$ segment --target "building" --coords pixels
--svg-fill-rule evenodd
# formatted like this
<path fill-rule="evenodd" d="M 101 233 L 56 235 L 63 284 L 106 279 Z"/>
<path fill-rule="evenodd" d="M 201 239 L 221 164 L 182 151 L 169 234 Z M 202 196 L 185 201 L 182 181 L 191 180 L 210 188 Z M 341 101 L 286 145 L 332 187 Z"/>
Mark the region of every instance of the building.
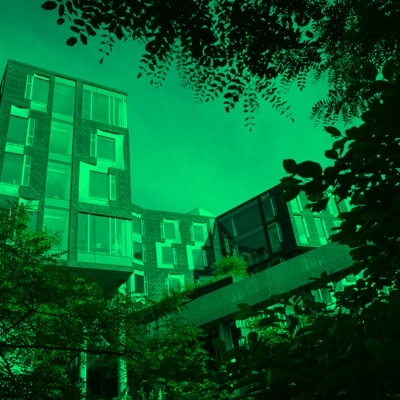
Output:
<path fill-rule="evenodd" d="M 209 277 L 212 263 L 224 256 L 233 255 L 243 257 L 249 265 L 248 271 L 254 275 L 246 284 L 238 282 L 236 286 L 222 287 L 227 299 L 237 288 L 246 286 L 246 292 L 256 294 L 248 286 L 251 282 L 260 284 L 262 277 L 272 273 L 291 284 L 290 271 L 303 268 L 296 258 L 328 243 L 330 232 L 338 223 L 337 215 L 349 205 L 338 205 L 333 197 L 329 202 L 327 211 L 312 213 L 306 206 L 306 199 L 301 195 L 287 203 L 279 185 L 216 217 L 200 209 L 185 213 L 151 210 L 136 205 L 131 202 L 129 139 L 127 120 L 127 96 L 125 92 L 10 60 L 0 85 L 0 206 L 5 206 L 8 200 L 30 204 L 35 211 L 29 224 L 32 230 L 44 230 L 59 234 L 60 242 L 53 250 L 64 252 L 64 262 L 87 278 L 95 280 L 109 293 L 115 292 L 120 286 L 125 286 L 128 294 L 133 297 L 147 296 L 156 298 L 184 288 Z M 233 343 L 232 329 L 233 325 L 231 307 L 217 315 L 204 314 L 205 309 L 211 310 L 213 294 L 193 304 L 193 315 L 201 316 L 202 320 L 195 323 L 218 330 L 221 337 Z M 219 291 L 224 284 L 217 283 L 213 286 Z M 278 274 L 277 264 L 283 264 Z M 263 297 L 260 304 L 268 300 Z"/>
<path fill-rule="evenodd" d="M 282 188 L 278 185 L 234 208 L 217 217 L 216 219 L 213 242 L 216 258 L 232 255 L 243 257 L 249 266 L 248 270 L 253 273 L 283 262 L 313 249 L 327 244 L 333 228 L 339 225 L 340 220 L 337 218 L 340 212 L 348 210 L 348 205 L 338 204 L 332 196 L 329 200 L 327 210 L 316 213 L 307 208 L 307 200 L 303 192 L 289 203 L 285 200 Z"/>

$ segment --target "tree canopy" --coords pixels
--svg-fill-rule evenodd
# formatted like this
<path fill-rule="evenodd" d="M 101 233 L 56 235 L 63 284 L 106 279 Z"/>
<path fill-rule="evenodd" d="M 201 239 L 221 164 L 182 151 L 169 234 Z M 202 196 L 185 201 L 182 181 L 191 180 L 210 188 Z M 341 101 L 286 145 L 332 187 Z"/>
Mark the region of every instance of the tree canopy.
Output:
<path fill-rule="evenodd" d="M 77 367 L 83 354 L 90 364 L 106 366 L 111 376 L 116 375 L 118 359 L 127 363 L 127 385 L 132 395 L 141 393 L 148 396 L 156 385 L 165 388 L 171 393 L 180 393 L 185 381 L 188 394 L 201 388 L 202 379 L 208 376 L 205 366 L 209 359 L 208 353 L 201 348 L 202 336 L 199 330 L 175 320 L 174 313 L 184 304 L 184 295 L 178 294 L 156 301 L 133 299 L 123 293 L 116 293 L 111 299 L 105 297 L 101 288 L 96 284 L 85 281 L 60 262 L 59 254 L 53 254 L 51 249 L 56 240 L 45 232 L 30 232 L 27 228 L 29 215 L 25 206 L 12 206 L 7 209 L 0 209 L 0 400 L 22 399 L 80 399 L 79 375 Z M 92 388 L 88 387 L 87 394 L 90 399 Z"/>
<path fill-rule="evenodd" d="M 73 32 L 66 42 L 70 47 L 79 42 L 87 46 L 93 36 L 100 36 L 103 56 L 109 55 L 115 43 L 121 40 L 139 41 L 146 45 L 141 59 L 139 76 L 148 76 L 152 84 L 161 85 L 172 65 L 178 69 L 183 85 L 192 90 L 197 100 L 207 102 L 222 96 L 227 113 L 240 101 L 244 108 L 246 123 L 251 129 L 254 123 L 254 114 L 263 99 L 284 115 L 291 118 L 290 105 L 285 98 L 286 91 L 294 82 L 301 90 L 306 86 L 308 74 L 315 80 L 324 79 L 330 83 L 328 97 L 317 102 L 311 113 L 317 120 L 334 121 L 341 116 L 346 123 L 365 110 L 371 98 L 379 94 L 380 90 L 373 82 L 377 74 L 390 59 L 389 70 L 398 65 L 400 4 L 394 0 L 271 0 L 267 1 L 259 0 L 140 0 L 133 2 L 118 0 L 103 2 L 96 0 L 50 0 L 43 3 L 42 7 L 57 13 L 57 25 L 67 24 Z"/>

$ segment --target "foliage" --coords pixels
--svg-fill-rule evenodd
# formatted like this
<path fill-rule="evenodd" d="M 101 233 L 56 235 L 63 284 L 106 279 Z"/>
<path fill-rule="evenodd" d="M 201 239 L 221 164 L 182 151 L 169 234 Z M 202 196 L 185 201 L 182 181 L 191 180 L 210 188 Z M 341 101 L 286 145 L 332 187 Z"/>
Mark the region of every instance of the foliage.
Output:
<path fill-rule="evenodd" d="M 27 230 L 28 215 L 25 206 L 0 211 L 0 399 L 79 399 L 78 372 L 74 366 L 81 353 L 89 354 L 89 364 L 106 365 L 108 370 L 116 372 L 116 363 L 119 358 L 125 359 L 128 365 L 128 382 L 132 393 L 142 390 L 147 396 L 155 385 L 163 385 L 171 394 L 189 388 L 188 395 L 174 398 L 189 398 L 190 393 L 201 388 L 203 379 L 207 377 L 205 364 L 209 359 L 207 352 L 201 349 L 202 336 L 200 331 L 175 320 L 174 314 L 185 302 L 183 295 L 178 294 L 156 301 L 134 300 L 119 292 L 110 300 L 105 299 L 101 289 L 96 284 L 87 282 L 73 274 L 70 269 L 61 267 L 58 254 L 51 254 L 51 247 L 55 242 L 46 232 L 34 233 Z"/>
<path fill-rule="evenodd" d="M 245 114 L 245 124 L 251 129 L 254 124 L 254 115 L 261 101 L 266 100 L 283 115 L 291 117 L 290 106 L 283 97 L 294 82 L 301 91 L 306 86 L 308 77 L 327 80 L 330 86 L 327 99 L 322 99 L 315 104 L 312 114 L 318 120 L 336 120 L 340 115 L 348 122 L 366 108 L 369 101 L 380 93 L 372 86 L 374 78 L 388 59 L 398 66 L 399 26 L 400 4 L 394 0 L 322 0 L 282 0 L 278 1 L 242 0 L 188 0 L 184 1 L 168 0 L 126 2 L 121 0 L 102 2 L 95 0 L 49 0 L 42 3 L 43 8 L 57 13 L 57 25 L 67 24 L 73 32 L 66 45 L 73 46 L 79 41 L 85 46 L 96 34 L 101 37 L 101 52 L 108 56 L 117 40 L 133 40 L 146 44 L 141 60 L 139 77 L 146 74 L 153 85 L 161 85 L 174 62 L 184 86 L 191 89 L 199 102 L 207 102 L 221 97 L 227 113 L 241 101 Z"/>
<path fill-rule="evenodd" d="M 212 271 L 213 275 L 218 277 L 223 276 L 227 276 L 231 275 L 239 277 L 244 277 L 248 276 L 247 269 L 248 266 L 246 262 L 242 257 L 230 256 L 225 256 L 215 262 L 212 266 Z"/>

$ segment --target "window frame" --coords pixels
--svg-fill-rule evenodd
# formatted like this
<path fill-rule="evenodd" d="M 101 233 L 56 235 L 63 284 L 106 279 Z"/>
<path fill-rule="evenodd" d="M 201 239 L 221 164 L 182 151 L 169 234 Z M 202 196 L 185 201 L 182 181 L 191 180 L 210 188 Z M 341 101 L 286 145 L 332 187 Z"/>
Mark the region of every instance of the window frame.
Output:
<path fill-rule="evenodd" d="M 30 100 L 30 108 L 37 111 L 48 112 L 49 97 L 50 85 L 51 78 L 47 76 L 35 73 L 33 74 L 28 74 L 27 77 L 25 88 L 24 98 Z M 35 84 L 35 80 L 39 80 L 43 81 L 48 82 L 47 100 L 46 104 L 39 101 L 33 100 L 32 98 L 34 91 Z"/>
<path fill-rule="evenodd" d="M 148 296 L 148 281 L 147 277 L 144 272 L 145 271 L 135 269 L 131 275 L 128 280 L 128 295 L 136 297 Z M 142 292 L 136 292 L 136 284 L 135 277 L 137 276 L 142 276 L 144 281 L 143 285 L 144 287 L 144 291 Z M 132 291 L 132 283 L 134 287 Z"/>
<path fill-rule="evenodd" d="M 181 237 L 179 225 L 180 220 L 164 219 L 163 220 L 160 224 L 160 235 L 162 239 L 164 239 L 165 243 L 181 243 Z M 165 226 L 166 222 L 167 224 L 171 224 L 174 226 L 175 238 L 167 238 L 165 234 Z"/>
<path fill-rule="evenodd" d="M 294 223 L 297 234 L 296 240 L 297 239 L 300 245 L 309 245 L 310 243 L 310 234 L 307 222 L 303 216 L 299 215 L 295 215 L 293 216 L 294 220 Z M 305 242 L 301 241 L 301 234 L 300 234 L 298 225 L 295 221 L 301 221 L 298 223 L 301 223 L 303 227 L 303 232 L 304 230 L 306 240 Z"/>
<path fill-rule="evenodd" d="M 159 268 L 174 268 L 177 264 L 178 266 L 177 252 L 176 248 L 170 243 L 166 243 L 156 242 L 156 246 L 157 266 Z M 163 257 L 163 253 L 162 249 L 165 248 L 171 249 L 172 253 L 173 263 L 164 263 Z"/>
<path fill-rule="evenodd" d="M 190 237 L 192 242 L 197 243 L 203 243 L 207 240 L 208 234 L 208 224 L 203 222 L 202 223 L 198 222 L 192 222 L 192 224 L 190 227 Z M 201 240 L 196 240 L 195 235 L 195 228 L 201 228 L 203 232 L 203 239 Z"/>

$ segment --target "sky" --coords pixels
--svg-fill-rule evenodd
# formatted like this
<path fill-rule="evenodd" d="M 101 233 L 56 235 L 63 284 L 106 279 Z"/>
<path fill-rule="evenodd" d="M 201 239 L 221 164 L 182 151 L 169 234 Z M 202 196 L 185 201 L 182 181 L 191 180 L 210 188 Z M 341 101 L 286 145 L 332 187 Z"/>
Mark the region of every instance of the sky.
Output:
<path fill-rule="evenodd" d="M 276 185 L 286 174 L 282 166 L 283 159 L 292 158 L 298 162 L 310 160 L 329 165 L 323 153 L 331 146 L 332 140 L 320 124 L 317 128 L 309 117 L 313 103 L 325 96 L 326 87 L 323 83 L 308 85 L 303 92 L 294 87 L 286 97 L 292 109 L 295 122 L 282 116 L 267 103 L 262 104 L 256 118 L 256 126 L 252 133 L 245 127 L 243 109 L 239 107 L 227 114 L 221 101 L 196 105 L 193 93 L 182 87 L 176 71 L 172 70 L 161 88 L 154 87 L 144 78 L 137 79 L 141 48 L 139 44 L 131 42 L 118 43 L 102 65 L 97 38 L 86 46 L 80 44 L 70 47 L 66 45 L 66 39 L 71 36 L 69 28 L 56 25 L 57 12 L 42 10 L 40 6 L 43 0 L 0 0 L 0 75 L 4 71 L 8 58 L 128 92 L 128 122 L 132 176 L 132 199 L 135 204 L 150 209 L 178 212 L 186 212 L 198 207 L 219 215 Z"/>

